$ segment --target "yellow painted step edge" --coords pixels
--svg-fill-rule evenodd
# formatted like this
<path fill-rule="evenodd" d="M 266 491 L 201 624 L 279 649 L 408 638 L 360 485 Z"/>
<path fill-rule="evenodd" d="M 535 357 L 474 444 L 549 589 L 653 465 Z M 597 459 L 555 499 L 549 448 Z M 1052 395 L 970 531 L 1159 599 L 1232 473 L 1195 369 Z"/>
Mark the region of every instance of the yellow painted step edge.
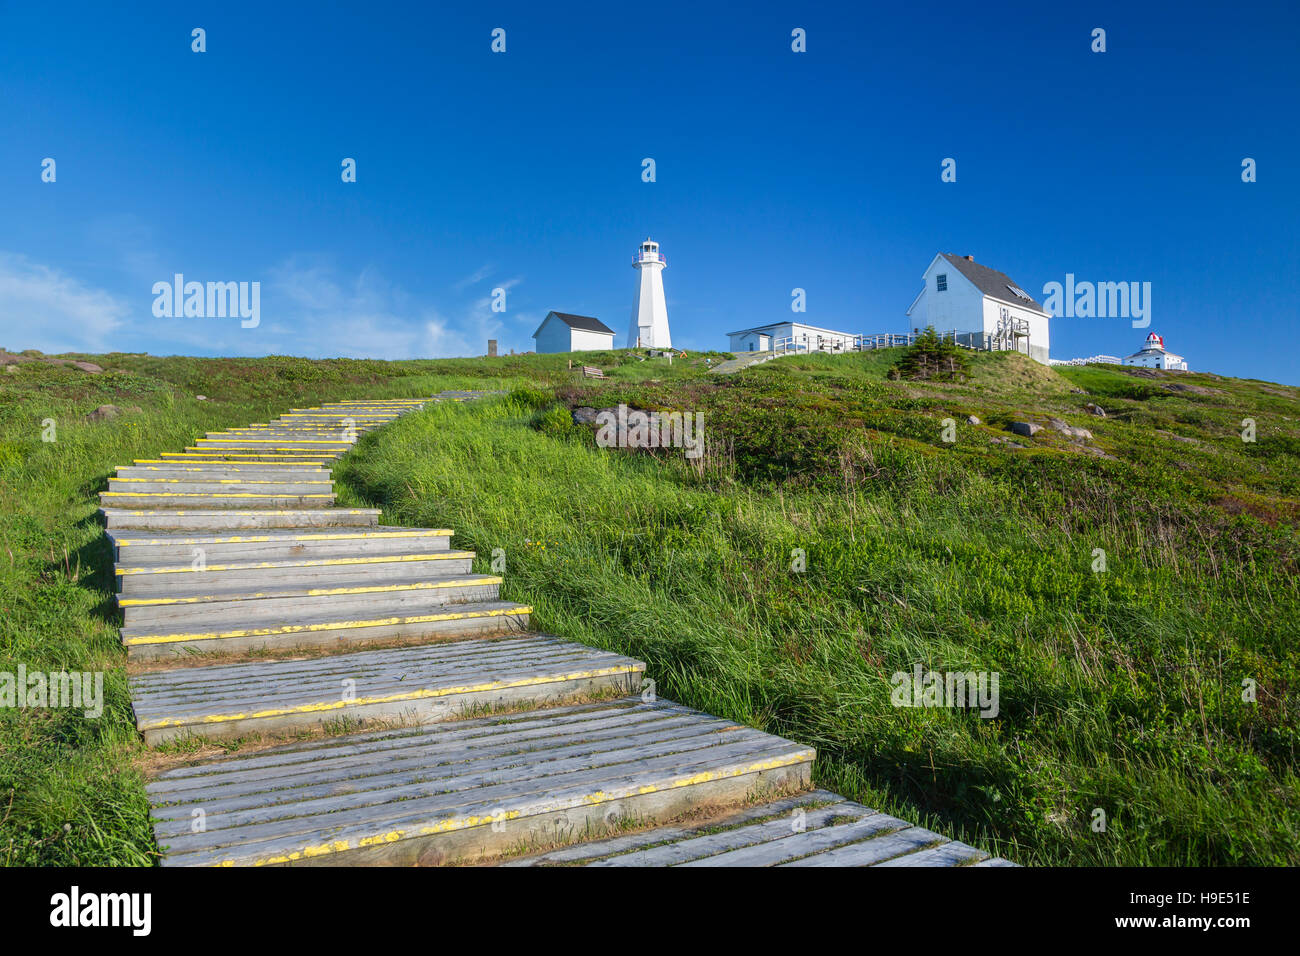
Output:
<path fill-rule="evenodd" d="M 128 491 L 114 492 L 106 491 L 100 493 L 101 498 L 112 497 L 148 498 L 152 497 L 165 498 L 240 499 L 291 498 L 314 499 L 333 499 L 336 495 L 311 493 L 303 494 L 222 493 L 214 492 L 150 492 Z"/>
<path fill-rule="evenodd" d="M 426 590 L 489 585 L 504 583 L 500 576 L 479 576 L 463 580 L 430 582 L 426 581 L 383 585 L 309 589 L 292 597 L 379 593 L 388 592 Z M 221 594 L 178 598 L 119 598 L 117 604 L 122 607 L 187 605 L 213 601 L 273 598 L 281 596 L 275 592 Z"/>
<path fill-rule="evenodd" d="M 636 663 L 524 678 L 506 681 L 495 681 L 444 688 L 427 688 L 415 691 L 323 703 L 308 704 L 249 712 L 204 715 L 201 719 L 185 718 L 162 718 L 137 726 L 140 731 L 202 723 L 215 723 L 234 720 L 244 720 L 295 714 L 327 712 L 353 706 L 380 704 L 498 690 L 640 672 L 644 670 L 644 664 Z"/>
<path fill-rule="evenodd" d="M 133 465 L 159 465 L 163 464 L 174 465 L 182 463 L 188 459 L 163 459 L 139 459 L 133 460 Z M 234 464 L 272 467 L 285 464 L 291 464 L 295 462 L 277 462 L 257 460 L 243 462 L 230 462 Z M 200 472 L 203 470 L 196 468 L 191 470 Z M 312 462 L 305 462 L 306 465 Z"/>
<path fill-rule="evenodd" d="M 409 530 L 362 533 L 314 534 L 300 534 L 280 536 L 264 535 L 242 536 L 226 536 L 212 535 L 203 537 L 219 537 L 218 541 L 203 541 L 210 544 L 282 542 L 384 538 L 409 538 L 413 539 L 455 535 L 452 529 L 429 529 L 417 531 Z M 138 540 L 114 538 L 118 546 L 147 545 L 159 546 L 164 544 L 177 545 L 197 544 L 203 539 L 195 538 L 158 541 L 154 539 L 142 538 Z"/>
<path fill-rule="evenodd" d="M 139 478 L 129 477 L 113 477 L 109 480 L 118 482 L 187 483 L 236 484 L 250 483 L 247 478 L 212 479 L 178 478 L 173 479 L 153 477 L 143 477 Z M 279 479 L 272 481 L 260 481 L 251 483 L 262 484 L 303 484 L 326 485 L 333 484 L 330 480 L 313 480 Z"/>
<path fill-rule="evenodd" d="M 380 555 L 296 561 L 286 565 L 274 562 L 237 563 L 226 565 L 206 565 L 201 571 L 190 565 L 181 565 L 141 568 L 117 567 L 114 572 L 119 575 L 186 573 L 200 574 L 213 571 L 246 571 L 280 567 L 302 568 L 436 560 L 473 558 L 476 552 L 449 550 L 429 554 L 407 555 Z"/>
<path fill-rule="evenodd" d="M 128 646 L 156 645 L 197 641 L 285 635 L 301 633 L 322 632 L 361 627 L 429 623 L 503 616 L 514 616 L 532 613 L 532 608 L 524 604 L 515 607 L 471 612 L 453 612 L 440 614 L 326 622 L 304 625 L 287 625 L 271 628 L 240 629 L 229 631 L 184 634 L 150 635 L 123 639 L 123 643 Z"/>

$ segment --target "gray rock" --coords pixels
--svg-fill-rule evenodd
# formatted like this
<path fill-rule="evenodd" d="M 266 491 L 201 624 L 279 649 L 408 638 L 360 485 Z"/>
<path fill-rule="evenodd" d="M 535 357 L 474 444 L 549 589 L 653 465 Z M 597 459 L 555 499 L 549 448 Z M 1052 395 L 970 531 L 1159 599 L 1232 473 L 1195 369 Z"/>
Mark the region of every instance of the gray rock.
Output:
<path fill-rule="evenodd" d="M 1084 407 L 1087 412 L 1097 417 L 1104 418 L 1106 417 L 1106 412 L 1099 406 L 1094 403 L 1087 403 Z"/>
<path fill-rule="evenodd" d="M 573 410 L 572 415 L 572 420 L 575 425 L 596 425 L 597 411 L 594 407 L 583 406 Z"/>
<path fill-rule="evenodd" d="M 967 416 L 965 420 L 967 424 L 972 425 L 981 425 L 981 420 L 977 416 L 971 415 Z"/>
<path fill-rule="evenodd" d="M 1042 426 L 1036 424 L 1024 422 L 1012 422 L 1008 429 L 1019 436 L 1032 437 L 1042 430 Z"/>
<path fill-rule="evenodd" d="M 1093 436 L 1087 429 L 1072 426 L 1060 419 L 1053 417 L 1049 419 L 1049 425 L 1055 430 L 1069 437 L 1079 440 L 1091 440 Z"/>
<path fill-rule="evenodd" d="M 71 364 L 80 370 L 85 371 L 91 374 L 98 374 L 103 372 L 103 368 L 94 363 L 83 361 L 72 361 Z"/>

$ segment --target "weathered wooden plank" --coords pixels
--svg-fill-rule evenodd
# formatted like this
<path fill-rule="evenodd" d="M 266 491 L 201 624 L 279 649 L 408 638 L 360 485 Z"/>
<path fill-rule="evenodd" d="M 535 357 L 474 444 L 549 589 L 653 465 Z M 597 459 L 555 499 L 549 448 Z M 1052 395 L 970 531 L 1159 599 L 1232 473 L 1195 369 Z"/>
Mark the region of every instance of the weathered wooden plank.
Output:
<path fill-rule="evenodd" d="M 783 844 L 804 834 L 792 831 L 794 821 L 788 813 L 770 820 L 720 832 L 703 835 L 633 853 L 628 853 L 590 864 L 596 866 L 619 866 L 727 865 L 712 862 L 739 852 L 742 848 L 752 850 L 758 845 L 773 843 Z M 847 802 L 839 802 L 828 807 L 806 810 L 803 815 L 806 825 L 815 830 L 825 827 L 837 816 L 854 816 L 872 812 Z M 766 865 L 761 863 L 739 863 L 735 865 Z M 763 854 L 754 854 L 756 860 Z"/>
<path fill-rule="evenodd" d="M 288 674 L 275 662 L 220 668 L 220 676 L 203 673 L 215 667 L 149 674 L 147 681 L 132 680 L 137 725 L 151 744 L 188 734 L 211 735 L 311 727 L 342 716 L 360 720 L 397 716 L 418 721 L 455 719 L 467 709 L 488 704 L 499 706 L 547 702 L 563 697 L 603 690 L 637 691 L 644 664 L 621 655 L 591 650 L 581 645 L 524 640 L 512 646 L 497 647 L 478 661 L 463 653 L 439 655 L 436 645 L 401 654 L 401 661 L 388 660 L 383 651 L 289 663 Z"/>
<path fill-rule="evenodd" d="M 180 832 L 186 827 L 189 808 L 200 803 L 207 812 L 261 814 L 266 820 L 275 818 L 274 808 L 299 805 L 305 801 L 356 794 L 356 805 L 385 802 L 385 794 L 409 785 L 425 785 L 433 792 L 448 794 L 467 792 L 484 783 L 500 780 L 503 774 L 526 772 L 534 764 L 539 788 L 567 773 L 594 769 L 615 752 L 616 737 L 607 733 L 602 740 L 574 742 L 562 748 L 518 752 L 505 747 L 485 748 L 464 761 L 431 765 L 428 755 L 403 751 L 388 767 L 369 763 L 342 774 L 337 767 L 327 776 L 308 775 L 291 781 L 291 786 L 277 787 L 262 780 L 245 785 L 235 780 L 221 787 L 193 790 L 187 799 L 154 808 L 153 817 L 160 833 Z M 702 750 L 697 731 L 680 726 L 655 732 L 643 729 L 622 741 L 627 748 L 640 747 L 643 755 L 650 752 L 648 740 L 663 753 L 690 753 L 689 747 Z"/>
<path fill-rule="evenodd" d="M 515 660 L 499 659 L 480 667 L 467 663 L 452 667 L 417 665 L 401 671 L 361 670 L 331 678 L 307 673 L 297 681 L 276 679 L 276 685 L 267 687 L 245 681 L 233 689 L 216 682 L 207 690 L 201 685 L 177 693 L 163 686 L 156 694 L 142 688 L 137 695 L 136 716 L 152 726 L 163 726 L 171 719 L 217 719 L 216 715 L 242 711 L 289 709 L 325 702 L 348 701 L 362 702 L 383 695 L 452 694 L 490 684 L 545 683 L 575 671 L 640 670 L 640 662 L 615 654 L 547 653 Z"/>
<path fill-rule="evenodd" d="M 123 639 L 130 659 L 149 659 L 204 650 L 225 652 L 270 647 L 299 647 L 328 646 L 342 649 L 349 644 L 400 638 L 422 638 L 430 640 L 527 630 L 531 608 L 526 605 L 498 601 L 492 602 L 444 605 L 443 609 L 378 616 L 356 613 L 338 617 L 319 614 L 287 624 L 256 623 L 246 627 L 221 626 L 212 630 L 123 629 Z"/>
<path fill-rule="evenodd" d="M 681 735 L 718 732 L 717 722 L 709 729 L 687 715 L 665 708 L 601 708 L 590 704 L 579 713 L 568 713 L 561 707 L 531 713 L 534 719 L 516 722 L 503 718 L 471 719 L 434 730 L 422 727 L 360 732 L 316 742 L 317 746 L 307 750 L 295 745 L 282 746 L 223 760 L 210 760 L 169 770 L 145 786 L 155 805 L 184 801 L 203 791 L 213 798 L 280 788 L 290 795 L 291 787 L 353 779 L 372 771 L 377 774 L 400 768 L 404 760 L 437 760 L 440 765 L 466 765 L 474 760 L 511 755 L 521 760 L 575 745 L 590 747 L 593 752 L 610 747 L 610 741 L 634 742 L 640 734 Z"/>
<path fill-rule="evenodd" d="M 896 832 L 843 846 L 837 847 L 792 861 L 776 864 L 780 866 L 809 867 L 836 866 L 865 866 L 877 864 L 893 857 L 945 841 L 941 835 L 919 827 L 909 826 Z"/>
<path fill-rule="evenodd" d="M 183 669 L 200 678 L 178 687 L 166 681 L 175 671 L 145 675 L 154 681 L 150 685 L 133 676 L 131 686 L 137 697 L 137 713 L 205 713 L 229 706 L 244 707 L 260 703 L 281 706 L 345 696 L 357 697 L 412 685 L 447 687 L 529 673 L 530 668 L 565 669 L 580 666 L 602 667 L 632 659 L 604 652 L 586 653 L 541 647 L 529 652 L 495 651 L 481 664 L 468 660 L 420 662 L 391 668 L 383 664 L 350 666 L 333 658 L 341 655 L 322 658 L 322 673 L 297 665 L 291 674 L 281 674 L 276 662 L 262 662 L 262 666 L 232 665 L 229 680 L 205 680 L 204 667 Z M 447 645 L 427 645 L 432 651 Z"/>
<path fill-rule="evenodd" d="M 726 746 L 695 737 L 661 741 L 537 761 L 492 761 L 481 765 L 426 768 L 424 773 L 364 778 L 365 789 L 338 784 L 326 789 L 318 785 L 289 795 L 281 790 L 266 791 L 255 806 L 217 805 L 205 798 L 199 801 L 210 828 L 220 830 L 222 846 L 313 831 L 325 823 L 348 819 L 358 824 L 375 825 L 390 818 L 425 812 L 451 812 L 463 805 L 510 802 L 550 794 L 564 787 L 583 789 L 583 800 L 589 802 L 620 787 L 629 788 L 623 795 L 644 791 L 632 786 L 635 780 L 648 787 L 656 775 L 683 771 L 683 781 L 716 767 L 762 758 L 774 759 L 789 753 L 789 744 L 778 754 L 762 741 L 740 740 Z M 190 841 L 189 822 L 184 814 L 154 824 L 159 842 L 170 842 L 174 851 L 206 841 Z M 382 780 L 383 787 L 373 786 L 376 779 Z"/>
<path fill-rule="evenodd" d="M 773 866 L 836 847 L 870 839 L 908 827 L 906 822 L 855 804 L 847 804 L 858 809 L 853 813 L 844 813 L 841 806 L 841 816 L 859 816 L 850 822 L 809 829 L 802 832 L 790 833 L 778 839 L 693 861 L 684 865 L 713 867 L 728 866 Z"/>
<path fill-rule="evenodd" d="M 606 839 L 582 843 L 506 862 L 500 865 L 509 867 L 559 865 L 569 863 L 581 863 L 610 857 L 626 852 L 697 836 L 707 830 L 737 826 L 790 811 L 809 804 L 838 801 L 840 797 L 827 791 L 815 790 L 801 794 L 758 804 L 704 823 L 690 826 L 660 827 Z"/>
<path fill-rule="evenodd" d="M 282 595 L 272 590 L 236 590 L 197 595 L 172 592 L 157 594 L 133 594 L 117 599 L 124 616 L 124 631 L 131 636 L 152 633 L 223 631 L 227 625 L 244 628 L 306 616 L 339 619 L 354 615 L 369 619 L 419 614 L 469 604 L 485 604 L 498 601 L 501 578 L 493 575 L 449 574 L 418 579 L 404 578 L 389 580 L 379 577 L 369 582 L 355 578 L 315 582 Z"/>
<path fill-rule="evenodd" d="M 264 660 L 145 672 L 131 676 L 130 684 L 154 695 L 187 695 L 208 693 L 209 687 L 238 688 L 246 684 L 252 687 L 273 687 L 279 684 L 297 684 L 306 679 L 328 680 L 336 676 L 351 676 L 374 667 L 390 670 L 399 678 L 412 666 L 459 668 L 480 662 L 487 667 L 512 655 L 538 655 L 550 652 L 578 653 L 594 650 L 546 635 L 531 633 L 513 637 L 487 638 L 477 642 L 451 643 L 426 647 L 401 647 L 377 651 L 361 651 L 321 658 L 289 659 L 275 662 L 272 669 Z"/>
<path fill-rule="evenodd" d="M 984 852 L 957 841 L 953 841 L 939 846 L 884 861 L 876 865 L 883 867 L 958 866 L 978 861 L 988 856 Z"/>

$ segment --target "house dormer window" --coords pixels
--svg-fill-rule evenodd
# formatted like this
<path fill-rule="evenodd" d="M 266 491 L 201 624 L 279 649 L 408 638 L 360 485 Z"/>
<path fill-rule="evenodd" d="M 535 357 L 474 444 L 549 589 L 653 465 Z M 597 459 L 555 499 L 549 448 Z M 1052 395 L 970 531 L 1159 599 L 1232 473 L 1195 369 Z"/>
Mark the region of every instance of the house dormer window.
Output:
<path fill-rule="evenodd" d="M 947 287 L 947 278 L 946 274 L 938 274 L 936 277 L 936 291 L 946 291 Z"/>

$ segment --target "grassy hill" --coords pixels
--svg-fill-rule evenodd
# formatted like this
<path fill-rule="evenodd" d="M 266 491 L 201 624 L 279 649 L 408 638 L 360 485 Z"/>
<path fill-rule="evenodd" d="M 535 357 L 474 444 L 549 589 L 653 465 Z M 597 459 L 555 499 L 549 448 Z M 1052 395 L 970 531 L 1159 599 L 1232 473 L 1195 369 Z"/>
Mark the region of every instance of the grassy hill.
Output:
<path fill-rule="evenodd" d="M 0 379 L 0 670 L 108 670 L 106 715 L 95 722 L 65 711 L 0 711 L 0 863 L 148 863 L 153 852 L 140 778 L 148 757 L 133 733 L 111 591 L 111 560 L 95 516 L 95 497 L 116 465 L 184 444 L 206 430 L 267 418 L 290 406 L 342 398 L 426 395 L 445 388 L 508 388 L 508 398 L 431 409 L 366 437 L 337 470 L 342 502 L 381 504 L 387 523 L 453 527 L 485 571 L 498 547 L 507 561 L 503 598 L 532 602 L 538 628 L 643 658 L 661 694 L 818 747 L 818 783 L 1028 864 L 1167 864 L 1300 863 L 1300 808 L 1297 796 L 1297 517 L 1300 504 L 1300 392 L 1291 387 L 1211 376 L 1096 367 L 1047 369 L 1016 355 L 974 354 L 964 383 L 890 381 L 897 352 L 784 358 L 725 377 L 709 374 L 704 356 L 643 362 L 628 353 L 583 353 L 610 374 L 604 382 L 578 379 L 562 356 L 398 362 L 85 356 L 105 373 L 31 362 Z M 640 409 L 703 412 L 706 454 L 601 449 L 568 410 L 624 403 Z M 999 674 L 999 716 L 988 720 L 967 709 L 893 707 L 891 675 L 925 669 Z M 84 415 L 107 401 L 123 411 L 111 421 L 89 422 Z M 1070 438 L 1048 419 L 1091 430 L 1092 440 Z M 1031 438 L 1008 432 L 1011 421 L 1046 425 Z M 58 441 L 42 442 L 42 420 L 55 419 Z"/>

